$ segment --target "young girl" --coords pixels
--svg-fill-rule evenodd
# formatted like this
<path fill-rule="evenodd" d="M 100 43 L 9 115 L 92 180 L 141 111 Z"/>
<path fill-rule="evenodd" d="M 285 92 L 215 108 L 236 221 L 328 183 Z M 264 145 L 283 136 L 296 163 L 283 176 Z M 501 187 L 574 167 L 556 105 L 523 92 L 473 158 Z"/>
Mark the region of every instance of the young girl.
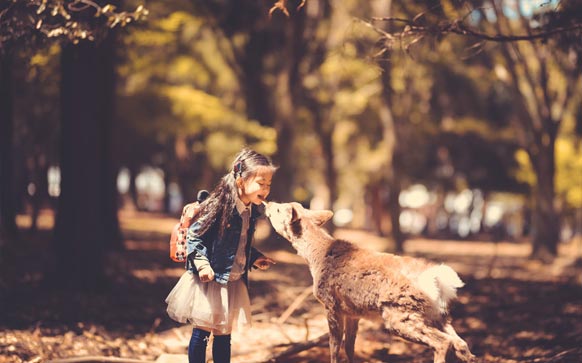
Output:
<path fill-rule="evenodd" d="M 259 214 L 257 206 L 261 204 L 269 195 L 272 178 L 276 168 L 267 157 L 248 149 L 243 149 L 236 157 L 229 173 L 224 176 L 211 194 L 201 205 L 197 220 L 190 227 L 187 237 L 187 269 L 166 299 L 168 313 L 171 318 L 181 323 L 192 322 L 194 326 L 188 350 L 189 363 L 205 363 L 206 347 L 210 333 L 214 335 L 212 350 L 215 363 L 230 363 L 230 334 L 236 322 L 238 326 L 250 324 L 250 302 L 247 288 L 248 280 L 247 273 L 252 266 L 266 271 L 274 261 L 263 255 L 251 246 L 257 218 Z"/>

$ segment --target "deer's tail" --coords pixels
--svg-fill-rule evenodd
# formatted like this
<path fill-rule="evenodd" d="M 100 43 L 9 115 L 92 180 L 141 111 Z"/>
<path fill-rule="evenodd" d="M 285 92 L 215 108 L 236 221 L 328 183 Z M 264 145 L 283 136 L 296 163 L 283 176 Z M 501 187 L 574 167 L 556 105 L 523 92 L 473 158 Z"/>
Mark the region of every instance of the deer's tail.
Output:
<path fill-rule="evenodd" d="M 420 289 L 428 296 L 435 306 L 442 314 L 446 314 L 448 310 L 448 303 L 457 297 L 457 289 L 464 286 L 463 282 L 452 268 L 446 265 L 443 264 L 430 267 L 419 275 L 418 280 Z"/>

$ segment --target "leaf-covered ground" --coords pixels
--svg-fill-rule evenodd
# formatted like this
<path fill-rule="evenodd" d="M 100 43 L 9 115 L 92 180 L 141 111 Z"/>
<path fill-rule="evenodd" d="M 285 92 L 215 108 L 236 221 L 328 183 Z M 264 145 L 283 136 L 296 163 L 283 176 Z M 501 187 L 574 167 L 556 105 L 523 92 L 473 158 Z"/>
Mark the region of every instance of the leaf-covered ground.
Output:
<path fill-rule="evenodd" d="M 127 250 L 110 255 L 108 266 L 111 283 L 107 291 L 88 293 L 55 290 L 43 284 L 43 267 L 50 262 L 49 235 L 47 231 L 32 235 L 23 232 L 18 250 L 10 253 L 0 268 L 0 363 L 42 362 L 70 357 L 103 356 L 152 361 L 167 353 L 180 354 L 175 360 L 183 359 L 191 328 L 174 322 L 166 316 L 164 299 L 184 270 L 167 258 L 167 241 L 174 219 L 156 215 L 125 212 L 121 214 Z M 581 251 L 582 241 L 562 244 L 559 257 L 553 264 L 545 265 L 527 260 L 528 244 L 412 239 L 406 243 L 407 254 L 421 256 L 447 263 L 458 271 L 466 283 L 452 309 L 453 325 L 482 362 L 551 362 L 582 363 L 582 268 L 575 262 Z M 254 319 L 252 328 L 233 333 L 233 362 L 265 362 L 290 348 L 315 339 L 327 332 L 323 310 L 308 291 L 311 281 L 306 265 L 282 239 L 274 236 L 267 238 L 270 228 L 264 223 L 258 231 L 258 247 L 279 262 L 268 272 L 252 272 L 250 289 Z M 379 322 L 362 321 L 356 345 L 356 362 L 432 362 L 432 353 L 428 348 L 387 335 Z M 364 231 L 338 230 L 335 235 L 376 251 L 390 248 L 387 241 Z M 309 349 L 279 358 L 278 362 L 328 362 L 330 357 L 324 340 Z M 50 226 L 50 216 L 45 216 L 45 226 Z"/>

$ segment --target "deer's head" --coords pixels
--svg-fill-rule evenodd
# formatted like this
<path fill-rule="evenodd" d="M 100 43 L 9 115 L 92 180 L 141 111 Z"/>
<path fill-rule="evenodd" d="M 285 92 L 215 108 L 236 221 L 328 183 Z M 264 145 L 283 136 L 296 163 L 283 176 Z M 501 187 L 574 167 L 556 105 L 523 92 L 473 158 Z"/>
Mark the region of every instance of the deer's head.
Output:
<path fill-rule="evenodd" d="M 294 242 L 300 239 L 306 229 L 317 227 L 318 228 L 326 222 L 333 216 L 333 212 L 328 210 L 310 210 L 303 207 L 298 203 L 294 202 L 290 203 L 281 203 L 269 202 L 266 206 L 266 214 L 276 232 L 288 240 Z"/>

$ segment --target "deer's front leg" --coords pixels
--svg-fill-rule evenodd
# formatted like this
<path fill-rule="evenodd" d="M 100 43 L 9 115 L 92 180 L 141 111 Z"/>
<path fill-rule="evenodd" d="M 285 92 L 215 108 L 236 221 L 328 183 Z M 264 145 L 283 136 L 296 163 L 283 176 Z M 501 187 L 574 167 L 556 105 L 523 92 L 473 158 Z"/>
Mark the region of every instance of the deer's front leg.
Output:
<path fill-rule="evenodd" d="M 357 335 L 359 319 L 355 318 L 346 317 L 345 326 L 345 349 L 347 357 L 348 363 L 354 363 L 354 352 L 356 336 Z"/>
<path fill-rule="evenodd" d="M 329 329 L 330 358 L 331 363 L 337 363 L 339 360 L 339 354 L 342 341 L 342 337 L 344 332 L 344 317 L 338 312 L 331 309 L 327 309 L 327 317 Z"/>

